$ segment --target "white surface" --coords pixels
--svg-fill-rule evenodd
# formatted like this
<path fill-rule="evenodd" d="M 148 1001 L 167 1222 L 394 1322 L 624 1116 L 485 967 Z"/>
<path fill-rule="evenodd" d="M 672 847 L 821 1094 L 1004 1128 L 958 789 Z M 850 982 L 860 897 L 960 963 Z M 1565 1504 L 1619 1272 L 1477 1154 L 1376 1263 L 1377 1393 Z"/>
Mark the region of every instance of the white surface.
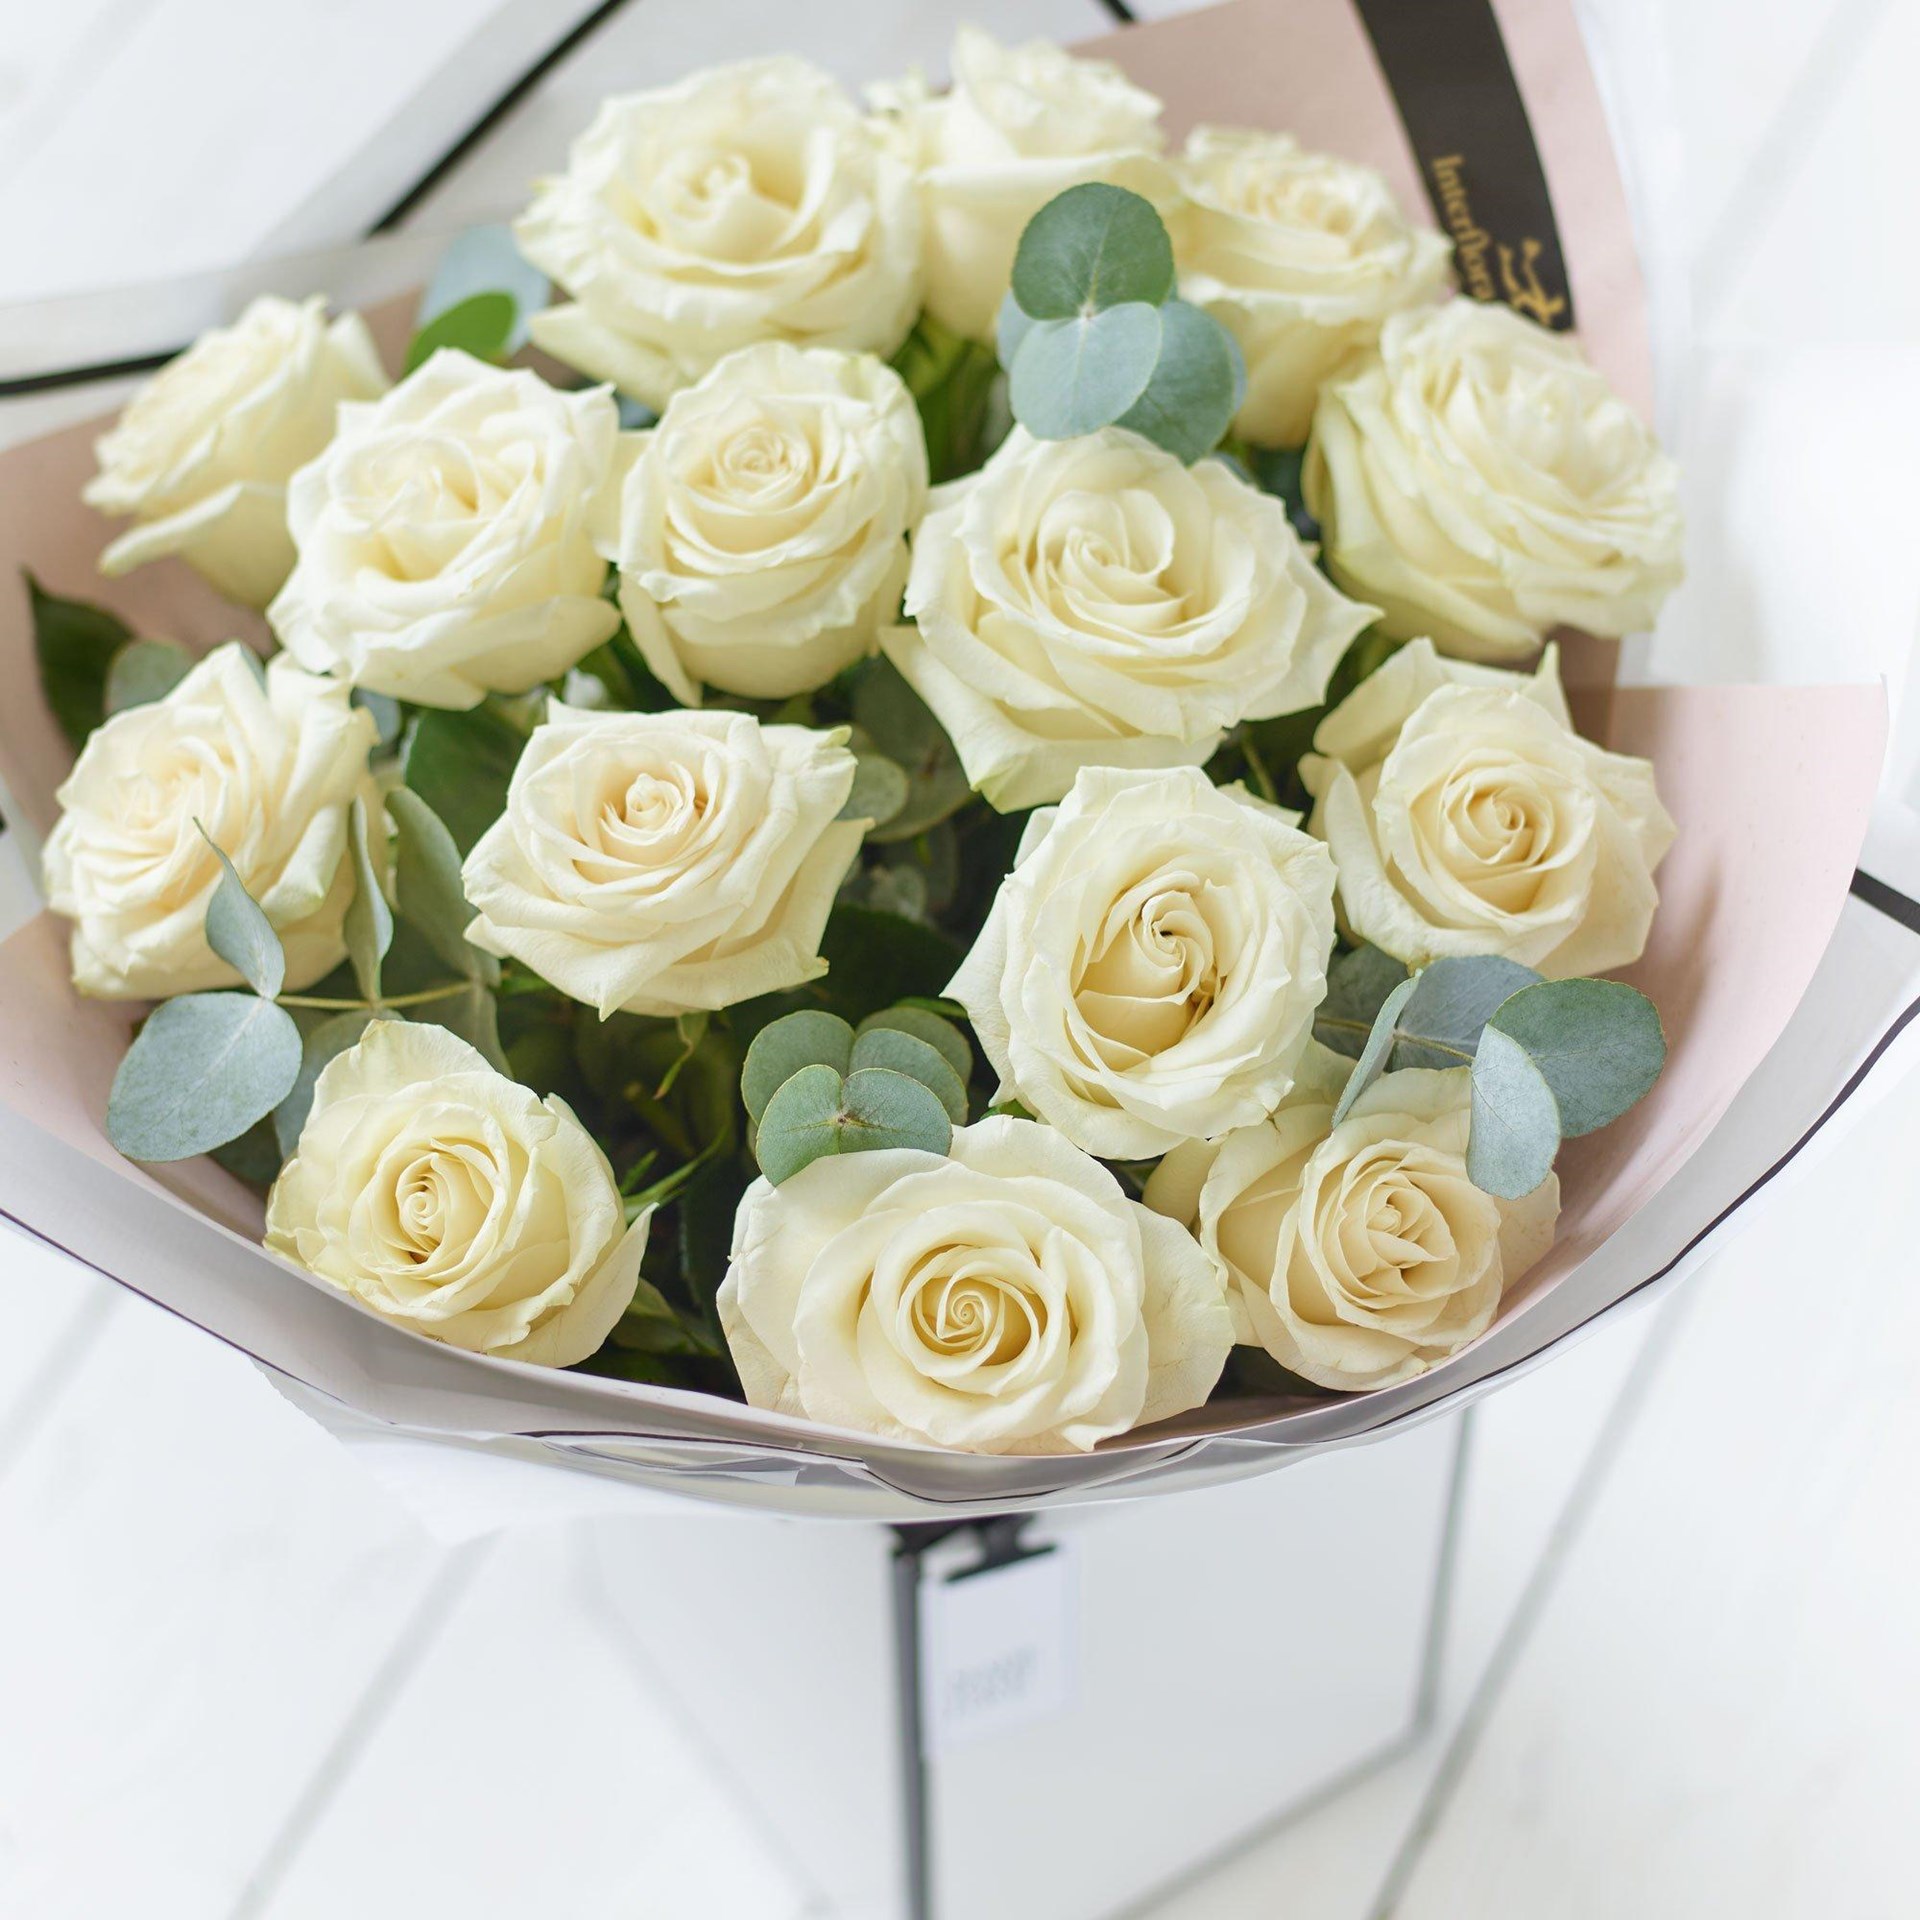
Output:
<path fill-rule="evenodd" d="M 0 1274 L 0 1912 L 27 1920 L 568 1916 L 778 1920 L 825 1912 L 780 1844 L 742 1818 L 700 1723 L 725 1646 L 634 1632 L 647 1596 L 606 1573 L 672 1547 L 667 1523 L 620 1535 L 561 1526 L 450 1552 L 420 1537 L 366 1473 L 226 1353 L 44 1254 L 11 1252 Z M 1898 1087 L 1669 1308 L 1617 1323 L 1483 1409 L 1439 1725 L 1415 1751 L 1155 1909 L 1161 1920 L 1693 1919 L 1862 1920 L 1913 1911 L 1903 1818 L 1920 1786 L 1911 1461 L 1920 1427 L 1912 1257 L 1902 1235 L 1920 1130 L 1920 1082 Z M 1920 606 L 1920 270 L 1908 198 L 1920 171 L 1920 10 L 1899 0 L 1590 0 L 1654 253 L 1665 338 L 1692 312 L 1696 343 L 1663 409 L 1689 478 L 1692 578 L 1650 650 L 1661 677 L 1906 675 Z M 0 294 L 17 298 L 214 263 L 345 213 L 338 168 L 432 85 L 453 34 L 517 11 L 481 0 L 376 8 L 355 0 L 75 0 L 60 8 L 0 1 Z M 423 218 L 494 204 L 556 155 L 600 91 L 741 49 L 741 10 L 686 0 L 642 0 L 578 52 Z M 814 0 L 755 17 L 850 74 L 938 55 L 956 5 Z M 1101 24 L 1093 0 L 975 0 L 973 17 L 1062 32 Z M 1253 1659 L 1271 1657 L 1249 1606 L 1223 1618 Z M 1906 713 L 1898 777 L 1920 776 L 1920 717 Z"/>

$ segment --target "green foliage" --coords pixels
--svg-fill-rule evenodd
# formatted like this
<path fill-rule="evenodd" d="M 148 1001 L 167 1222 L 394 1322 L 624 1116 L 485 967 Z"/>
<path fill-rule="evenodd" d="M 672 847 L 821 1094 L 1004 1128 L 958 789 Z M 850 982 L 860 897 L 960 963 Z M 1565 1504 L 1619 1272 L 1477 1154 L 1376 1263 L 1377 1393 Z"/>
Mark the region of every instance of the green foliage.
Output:
<path fill-rule="evenodd" d="M 355 1045 L 377 1017 L 369 1008 L 336 1014 L 319 1020 L 304 1035 L 298 1071 L 291 1087 L 272 1112 L 272 1122 L 282 1158 L 292 1158 L 312 1106 L 318 1076 L 329 1062 Z"/>
<path fill-rule="evenodd" d="M 135 1161 L 158 1162 L 191 1158 L 237 1138 L 274 1110 L 292 1089 L 301 1065 L 302 1041 L 291 1015 L 271 1001 L 238 991 L 190 994 L 161 1004 L 146 1021 L 117 1070 L 110 1093 L 106 1121 L 108 1136 L 119 1151 Z"/>
<path fill-rule="evenodd" d="M 1491 1026 L 1484 1030 L 1472 1064 L 1470 1129 L 1467 1164 L 1469 1178 L 1484 1191 L 1515 1200 L 1534 1190 L 1550 1174 L 1561 1138 L 1552 1090 L 1521 1044 Z"/>
<path fill-rule="evenodd" d="M 891 662 L 880 658 L 861 668 L 852 688 L 852 714 L 856 726 L 878 751 L 899 766 L 907 780 L 907 792 L 901 806 L 869 832 L 869 840 L 880 845 L 912 839 L 950 817 L 972 799 L 972 791 L 952 742 L 931 711 Z"/>
<path fill-rule="evenodd" d="M 509 352 L 526 342 L 529 317 L 547 305 L 552 291 L 544 275 L 521 255 L 509 227 L 502 224 L 472 226 L 455 236 L 443 252 L 432 279 L 423 294 L 414 320 L 417 332 L 481 294 L 503 297 L 511 302 L 513 313 L 500 350 Z M 409 356 L 409 369 L 417 363 Z"/>
<path fill-rule="evenodd" d="M 924 314 L 890 363 L 913 394 L 925 435 L 931 479 L 937 484 L 976 469 L 991 450 L 992 395 L 999 371 L 992 349 L 953 332 Z"/>
<path fill-rule="evenodd" d="M 817 1010 L 801 1010 L 786 1016 L 761 1029 L 748 1047 L 742 1068 L 741 1089 L 746 1111 L 757 1124 L 771 1099 L 785 1082 L 813 1064 L 830 1067 L 836 1081 L 850 1069 L 855 1035 L 849 1023 L 835 1015 Z"/>
<path fill-rule="evenodd" d="M 760 1119 L 755 1151 L 764 1175 L 776 1186 L 822 1155 L 889 1148 L 912 1148 L 944 1154 L 950 1142 L 950 1122 L 938 1096 L 923 1084 L 894 1069 L 863 1067 L 843 1077 L 826 1064 L 804 1066 L 775 1092 Z"/>
<path fill-rule="evenodd" d="M 106 685 L 114 659 L 135 638 L 123 622 L 102 607 L 49 594 L 31 572 L 22 571 L 29 598 L 42 692 L 65 737 L 77 751 L 106 715 Z"/>
<path fill-rule="evenodd" d="M 1514 992 L 1489 1017 L 1488 1026 L 1519 1044 L 1552 1092 L 1562 1135 L 1575 1138 L 1611 1123 L 1639 1101 L 1651 1088 L 1665 1064 L 1667 1046 L 1657 1009 L 1647 997 L 1622 981 L 1575 979 L 1540 983 Z"/>
<path fill-rule="evenodd" d="M 830 968 L 821 986 L 830 1009 L 855 1023 L 905 998 L 939 994 L 957 970 L 964 956 L 962 948 L 939 929 L 869 907 L 839 904 L 831 912 L 820 949 Z"/>
<path fill-rule="evenodd" d="M 512 775 L 529 733 L 496 699 L 463 711 L 425 709 L 415 721 L 403 756 L 403 780 L 444 824 L 464 858 L 503 811 Z"/>
<path fill-rule="evenodd" d="M 346 911 L 343 930 L 349 958 L 362 999 L 376 1003 L 381 1000 L 382 963 L 393 939 L 394 923 L 372 854 L 367 806 L 363 798 L 355 797 L 349 813 L 349 851 L 356 887 Z"/>
<path fill-rule="evenodd" d="M 1134 302 L 1156 308 L 1174 292 L 1175 264 L 1170 238 L 1152 204 L 1134 192 L 1096 181 L 1067 189 L 1038 210 L 1022 233 L 1011 274 L 1011 292 L 1020 309 L 1037 321 L 1054 320 Z"/>
<path fill-rule="evenodd" d="M 868 1025 L 855 1038 L 851 1059 L 855 1078 L 865 1069 L 886 1069 L 915 1080 L 935 1094 L 954 1126 L 967 1123 L 967 1097 L 964 1081 L 941 1050 L 929 1042 L 897 1027 Z"/>
<path fill-rule="evenodd" d="M 860 1023 L 856 1038 L 863 1038 L 874 1030 L 891 1029 L 908 1034 L 932 1046 L 952 1069 L 963 1087 L 972 1072 L 972 1053 L 966 1037 L 952 1019 L 919 1006 L 898 1005 L 869 1016 Z"/>
<path fill-rule="evenodd" d="M 1150 439 L 1190 464 L 1204 456 L 1221 441 L 1244 397 L 1247 377 L 1243 356 L 1234 337 L 1205 312 L 1177 298 L 1162 306 L 1160 349 L 1146 389 L 1117 423 Z"/>
<path fill-rule="evenodd" d="M 1145 395 L 1159 359 L 1163 326 L 1158 308 L 1135 302 L 1056 320 L 1034 320 L 1022 339 L 1010 373 L 1009 395 L 1015 418 L 1033 434 L 1043 439 L 1066 439 L 1090 433 L 1121 420 Z"/>
<path fill-rule="evenodd" d="M 176 642 L 156 639 L 132 639 L 122 646 L 110 660 L 103 691 L 104 711 L 108 715 L 159 700 L 172 690 L 194 665 L 194 656 Z"/>
<path fill-rule="evenodd" d="M 251 898 L 227 856 L 196 821 L 195 826 L 216 856 L 222 871 L 205 914 L 204 932 L 211 950 L 238 973 L 254 993 L 270 1000 L 280 993 L 285 979 L 285 957 L 281 941 L 263 909 Z"/>
<path fill-rule="evenodd" d="M 480 292 L 450 306 L 418 329 L 408 347 L 403 372 L 410 375 L 441 349 L 458 349 L 480 360 L 497 362 L 505 358 L 518 321 L 518 310 L 512 295 L 501 292 Z"/>
<path fill-rule="evenodd" d="M 397 905 L 401 916 L 422 934 L 439 958 L 457 973 L 491 988 L 499 983 L 500 971 L 498 959 L 470 945 L 465 934 L 475 915 L 463 891 L 460 853 L 445 825 L 417 793 L 402 786 L 388 793 L 386 807 L 395 829 Z"/>
<path fill-rule="evenodd" d="M 1408 977 L 1392 988 L 1381 1005 L 1373 1027 L 1367 1035 L 1332 1117 L 1334 1126 L 1344 1121 L 1356 1101 L 1387 1068 L 1389 1058 L 1399 1037 L 1396 1024 L 1417 987 L 1417 979 Z"/>
<path fill-rule="evenodd" d="M 840 819 L 867 819 L 875 827 L 883 826 L 900 813 L 907 803 L 911 789 L 907 773 L 895 760 L 877 752 L 857 752 L 854 784 L 838 815 Z"/>

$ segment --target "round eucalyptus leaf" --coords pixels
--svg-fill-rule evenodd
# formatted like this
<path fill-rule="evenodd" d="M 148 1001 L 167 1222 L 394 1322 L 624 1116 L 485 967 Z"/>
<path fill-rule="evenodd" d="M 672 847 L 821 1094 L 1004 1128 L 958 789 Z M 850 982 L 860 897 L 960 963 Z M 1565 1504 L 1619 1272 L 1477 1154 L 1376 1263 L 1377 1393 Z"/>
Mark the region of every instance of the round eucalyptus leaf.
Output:
<path fill-rule="evenodd" d="M 108 715 L 159 700 L 173 688 L 194 665 L 194 656 L 176 642 L 157 639 L 133 639 L 119 649 L 109 663 L 104 688 L 104 709 Z"/>
<path fill-rule="evenodd" d="M 1160 309 L 1161 335 L 1158 356 L 1144 391 L 1119 419 L 1117 424 L 1144 435 L 1189 465 L 1209 453 L 1226 434 L 1245 388 L 1245 367 L 1239 347 L 1223 326 L 1205 311 L 1176 298 Z"/>
<path fill-rule="evenodd" d="M 1011 295 L 1021 309 L 1034 320 L 1056 319 L 1135 302 L 1157 307 L 1173 293 L 1175 281 L 1173 249 L 1166 228 L 1151 203 L 1139 195 L 1110 184 L 1095 182 L 1072 187 L 1048 202 L 1031 218 L 1021 236 L 1011 275 Z"/>
<path fill-rule="evenodd" d="M 848 1071 L 854 1040 L 852 1025 L 835 1014 L 808 1008 L 769 1023 L 756 1034 L 742 1063 L 741 1094 L 750 1115 L 756 1122 L 762 1121 L 771 1099 L 784 1083 L 807 1067 L 822 1064 L 831 1067 L 836 1077 Z"/>
<path fill-rule="evenodd" d="M 778 1185 L 815 1159 L 839 1150 L 844 1081 L 834 1068 L 818 1062 L 801 1068 L 778 1086 L 760 1116 L 754 1149 L 762 1171 L 772 1184 Z"/>
<path fill-rule="evenodd" d="M 1435 960 L 1420 972 L 1416 989 L 1399 1020 L 1400 1046 L 1395 1065 L 1444 1069 L 1460 1066 L 1476 1050 L 1483 1027 L 1505 1000 L 1542 978 L 1535 970 L 1499 955 L 1447 956 Z"/>
<path fill-rule="evenodd" d="M 424 329 L 432 320 L 475 295 L 494 294 L 511 298 L 516 316 L 504 342 L 508 350 L 522 345 L 528 336 L 527 317 L 548 305 L 552 290 L 544 274 L 522 256 L 509 227 L 503 224 L 484 224 L 465 229 L 448 242 L 414 317 L 416 329 Z"/>
<path fill-rule="evenodd" d="M 1378 1012 L 1389 994 L 1409 977 L 1405 964 L 1372 946 L 1362 946 L 1336 960 L 1328 970 L 1326 995 L 1316 1011 L 1316 1037 L 1329 1047 L 1356 1058 L 1362 1050 Z"/>
<path fill-rule="evenodd" d="M 1396 1024 L 1400 1014 L 1416 987 L 1418 978 L 1408 978 L 1392 989 L 1380 1006 L 1377 1015 L 1332 1116 L 1332 1123 L 1337 1126 L 1345 1119 L 1359 1097 L 1383 1072 L 1396 1039 Z"/>
<path fill-rule="evenodd" d="M 1104 308 L 1078 318 L 1037 321 L 1023 340 L 1010 374 L 1010 401 L 1014 417 L 1038 438 L 1062 439 L 1090 433 L 1119 420 L 1145 392 L 1154 372 L 1161 343 L 1161 311 L 1156 307 L 1136 302 Z"/>
<path fill-rule="evenodd" d="M 1488 1026 L 1518 1043 L 1551 1090 L 1557 1106 L 1559 1131 L 1574 1138 L 1610 1123 L 1634 1105 L 1651 1088 L 1665 1064 L 1667 1047 L 1658 1012 L 1650 999 L 1622 981 L 1571 979 L 1529 985 L 1502 1002 Z"/>
<path fill-rule="evenodd" d="M 854 782 L 837 818 L 844 820 L 866 819 L 873 826 L 882 826 L 899 814 L 909 798 L 910 784 L 906 771 L 895 761 L 880 753 L 861 753 L 856 756 Z"/>
<path fill-rule="evenodd" d="M 873 1014 L 861 1022 L 857 1030 L 856 1039 L 878 1029 L 892 1029 L 914 1036 L 938 1050 L 963 1086 L 969 1080 L 972 1069 L 972 1053 L 965 1036 L 952 1021 L 923 1008 L 908 1006 L 898 1006 Z"/>
<path fill-rule="evenodd" d="M 907 1148 L 945 1155 L 951 1142 L 951 1123 L 939 1097 L 919 1080 L 885 1067 L 862 1067 L 847 1076 L 844 1085 L 839 1152 Z"/>
<path fill-rule="evenodd" d="M 1473 1061 L 1470 1086 L 1470 1128 L 1467 1158 L 1468 1177 L 1484 1191 L 1506 1199 L 1519 1199 L 1537 1188 L 1550 1174 L 1561 1136 L 1554 1092 L 1522 1046 L 1495 1026 L 1485 1027 Z"/>
<path fill-rule="evenodd" d="M 161 1004 L 148 1019 L 119 1066 L 111 1088 L 106 1119 L 108 1136 L 119 1151 L 135 1161 L 158 1162 L 190 1158 L 237 1138 L 278 1106 L 295 1083 L 301 1066 L 302 1040 L 292 1016 L 273 1002 L 244 992 L 190 994 Z"/>
<path fill-rule="evenodd" d="M 909 782 L 908 796 L 899 811 L 869 831 L 869 840 L 882 845 L 917 837 L 947 818 L 971 798 L 971 788 L 949 736 L 908 682 L 890 662 L 882 658 L 866 665 L 855 684 L 852 703 L 855 721 L 881 753 L 901 767 Z"/>
<path fill-rule="evenodd" d="M 196 826 L 213 851 L 222 870 L 205 914 L 204 931 L 212 951 L 236 970 L 255 993 L 272 1000 L 281 990 L 285 976 L 285 958 L 281 941 L 263 909 L 251 897 L 225 853 L 196 821 Z"/>
<path fill-rule="evenodd" d="M 953 1125 L 965 1125 L 967 1117 L 966 1086 L 942 1052 L 932 1044 L 908 1032 L 888 1027 L 870 1027 L 857 1034 L 850 1063 L 855 1072 L 870 1068 L 885 1068 L 916 1080 L 936 1094 Z"/>
<path fill-rule="evenodd" d="M 1011 289 L 1003 297 L 996 319 L 995 332 L 997 361 L 1002 369 L 1010 370 L 1019 347 L 1034 323 L 1033 318 L 1021 309 Z"/>

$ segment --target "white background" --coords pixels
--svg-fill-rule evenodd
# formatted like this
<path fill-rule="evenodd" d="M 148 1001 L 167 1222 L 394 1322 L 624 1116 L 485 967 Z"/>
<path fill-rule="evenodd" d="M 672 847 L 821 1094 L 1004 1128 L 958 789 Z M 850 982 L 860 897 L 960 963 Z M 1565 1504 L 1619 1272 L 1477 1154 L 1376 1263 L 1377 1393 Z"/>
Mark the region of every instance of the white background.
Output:
<path fill-rule="evenodd" d="M 0 1248 L 0 1912 L 24 1920 L 690 1916 L 769 1920 L 824 1911 L 716 1778 L 698 1734 L 662 1705 L 661 1650 L 634 1643 L 583 1525 L 545 1527 L 450 1551 L 240 1363 L 101 1282 L 10 1243 Z M 1920 1084 L 1896 1086 L 1667 1307 L 1620 1322 L 1493 1400 L 1483 1412 L 1440 1726 L 1415 1752 L 1152 1911 L 1162 1919 L 1689 1920 L 1871 1920 L 1915 1911 L 1908 1842 L 1920 1774 L 1919 1542 L 1912 1464 L 1920 1455 L 1920 1293 L 1912 1219 Z M 1661 678 L 1906 678 L 1920 597 L 1920 272 L 1912 196 L 1920 181 L 1920 8 L 1904 0 L 1596 0 L 1583 13 L 1622 141 L 1657 301 L 1666 432 L 1688 468 L 1691 572 L 1648 656 Z M 558 7 L 457 0 L 0 0 L 0 300 L 35 299 L 347 238 L 561 21 Z M 757 46 L 801 46 L 854 79 L 940 54 L 957 7 L 940 0 L 821 0 L 749 9 L 712 0 L 636 0 L 549 79 L 418 218 L 436 226 L 513 206 L 603 94 Z M 963 12 L 1003 31 L 1098 32 L 1094 0 L 977 0 Z M 1904 714 L 1891 781 L 1912 799 L 1914 725 Z"/>

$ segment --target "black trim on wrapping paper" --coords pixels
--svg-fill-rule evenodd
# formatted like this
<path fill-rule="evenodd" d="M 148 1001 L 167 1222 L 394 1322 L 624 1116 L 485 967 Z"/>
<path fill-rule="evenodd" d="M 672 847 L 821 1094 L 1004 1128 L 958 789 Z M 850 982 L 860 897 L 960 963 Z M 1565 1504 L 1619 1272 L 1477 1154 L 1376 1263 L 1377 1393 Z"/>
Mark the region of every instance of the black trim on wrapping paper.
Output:
<path fill-rule="evenodd" d="M 1887 883 L 1861 869 L 1856 869 L 1848 890 L 1854 897 L 1916 934 L 1920 934 L 1920 903 Z"/>
<path fill-rule="evenodd" d="M 1123 24 L 1136 24 L 1138 16 L 1133 12 L 1127 0 L 1100 0 L 1100 5 L 1117 21 Z"/>

